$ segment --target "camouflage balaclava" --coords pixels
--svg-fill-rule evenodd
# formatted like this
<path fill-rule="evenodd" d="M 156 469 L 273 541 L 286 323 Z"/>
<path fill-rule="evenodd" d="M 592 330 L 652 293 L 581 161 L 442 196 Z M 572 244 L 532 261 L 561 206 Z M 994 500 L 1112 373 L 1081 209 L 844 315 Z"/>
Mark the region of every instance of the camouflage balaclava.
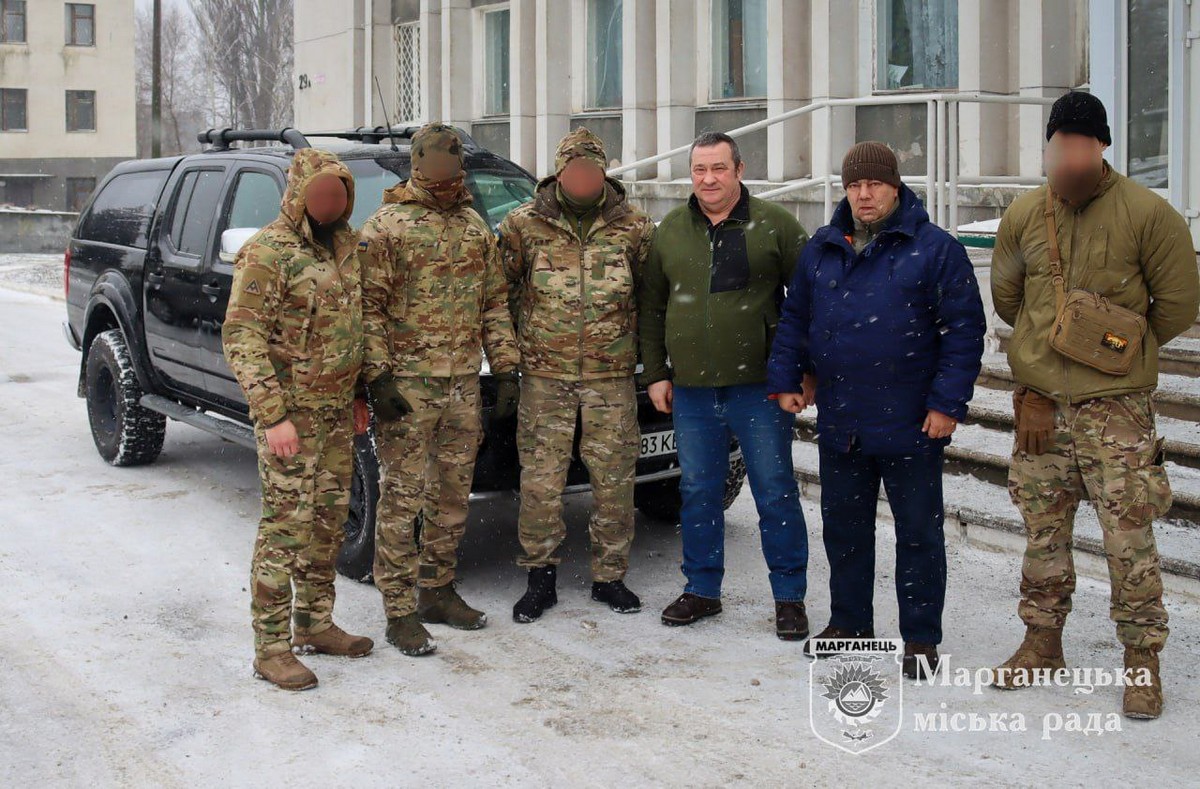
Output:
<path fill-rule="evenodd" d="M 602 170 L 606 169 L 607 163 L 603 143 L 600 138 L 585 127 L 580 126 L 563 137 L 556 150 L 555 169 L 555 177 L 561 177 L 563 171 L 571 161 L 582 158 L 595 164 Z M 604 199 L 603 189 L 593 198 L 586 200 L 579 200 L 566 193 L 560 182 L 555 189 L 559 202 L 569 211 L 577 216 L 589 214 L 596 210 Z"/>
<path fill-rule="evenodd" d="M 461 141 L 454 129 L 439 122 L 433 122 L 424 126 L 413 135 L 410 152 L 412 165 L 411 181 L 420 189 L 426 192 L 440 208 L 448 209 L 471 199 L 464 183 L 464 154 Z"/>

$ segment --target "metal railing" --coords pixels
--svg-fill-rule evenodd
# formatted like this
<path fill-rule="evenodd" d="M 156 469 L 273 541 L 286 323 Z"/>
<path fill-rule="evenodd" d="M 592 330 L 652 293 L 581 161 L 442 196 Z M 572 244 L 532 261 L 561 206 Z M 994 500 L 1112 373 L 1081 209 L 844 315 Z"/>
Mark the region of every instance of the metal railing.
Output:
<path fill-rule="evenodd" d="M 829 221 L 834 208 L 833 191 L 841 176 L 833 172 L 834 160 L 833 108 L 926 104 L 926 174 L 905 181 L 925 184 L 927 208 L 934 222 L 956 235 L 958 224 L 957 190 L 960 185 L 1005 184 L 1034 186 L 1044 182 L 1040 177 L 1006 176 L 964 176 L 959 173 L 959 108 L 962 103 L 1043 106 L 1052 105 L 1056 98 L 972 93 L 939 92 L 935 93 L 894 94 L 852 98 L 825 99 L 728 131 L 729 136 L 736 138 L 825 109 L 831 110 L 825 115 L 824 175 L 795 180 L 756 195 L 761 198 L 772 199 L 816 186 L 823 186 L 825 221 Z M 691 143 L 609 169 L 608 174 L 614 177 L 628 173 L 634 174 L 645 167 L 688 153 Z"/>

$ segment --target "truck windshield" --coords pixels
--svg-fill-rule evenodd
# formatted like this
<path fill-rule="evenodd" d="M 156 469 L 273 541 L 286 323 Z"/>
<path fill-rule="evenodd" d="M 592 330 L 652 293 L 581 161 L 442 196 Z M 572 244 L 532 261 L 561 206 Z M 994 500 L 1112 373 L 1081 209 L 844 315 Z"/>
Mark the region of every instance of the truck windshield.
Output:
<path fill-rule="evenodd" d="M 494 230 L 509 211 L 533 198 L 535 182 L 527 175 L 516 167 L 490 157 L 481 162 L 468 157 L 466 164 L 466 184 L 474 199 L 474 207 Z M 399 157 L 381 157 L 376 159 L 356 158 L 343 160 L 355 177 L 355 206 L 351 219 L 352 226 L 358 230 L 382 203 L 384 190 L 409 177 L 409 159 Z"/>

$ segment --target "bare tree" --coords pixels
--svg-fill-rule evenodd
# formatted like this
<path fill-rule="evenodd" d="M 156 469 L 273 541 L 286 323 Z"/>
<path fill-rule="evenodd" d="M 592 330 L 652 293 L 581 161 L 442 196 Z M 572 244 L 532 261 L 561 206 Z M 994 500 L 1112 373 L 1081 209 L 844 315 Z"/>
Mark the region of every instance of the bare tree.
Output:
<path fill-rule="evenodd" d="M 197 67 L 199 51 L 195 21 L 187 10 L 173 5 L 164 8 L 162 26 L 162 85 L 163 155 L 171 155 L 199 149 L 194 137 L 197 131 L 216 125 L 217 118 L 212 117 L 208 91 L 202 68 Z M 152 18 L 150 8 L 145 8 L 136 14 L 136 46 L 138 117 L 138 156 L 149 156 L 151 148 L 151 124 Z"/>
<path fill-rule="evenodd" d="M 221 125 L 249 128 L 278 128 L 292 124 L 293 113 L 292 79 L 293 59 L 293 0 L 189 0 L 197 22 L 204 67 L 214 83 L 225 105 Z"/>

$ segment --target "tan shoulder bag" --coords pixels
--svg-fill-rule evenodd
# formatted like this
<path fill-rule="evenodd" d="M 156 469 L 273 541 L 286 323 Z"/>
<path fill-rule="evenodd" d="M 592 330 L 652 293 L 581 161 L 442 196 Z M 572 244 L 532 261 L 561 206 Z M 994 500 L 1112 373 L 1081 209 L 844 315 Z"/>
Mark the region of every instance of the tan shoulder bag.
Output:
<path fill-rule="evenodd" d="M 1128 374 L 1140 351 L 1147 326 L 1146 317 L 1131 310 L 1114 304 L 1099 294 L 1079 288 L 1066 292 L 1055 221 L 1052 191 L 1048 187 L 1044 212 L 1048 239 L 1049 263 L 1056 294 L 1056 318 L 1050 334 L 1050 346 L 1061 355 L 1105 373 L 1116 376 Z"/>

